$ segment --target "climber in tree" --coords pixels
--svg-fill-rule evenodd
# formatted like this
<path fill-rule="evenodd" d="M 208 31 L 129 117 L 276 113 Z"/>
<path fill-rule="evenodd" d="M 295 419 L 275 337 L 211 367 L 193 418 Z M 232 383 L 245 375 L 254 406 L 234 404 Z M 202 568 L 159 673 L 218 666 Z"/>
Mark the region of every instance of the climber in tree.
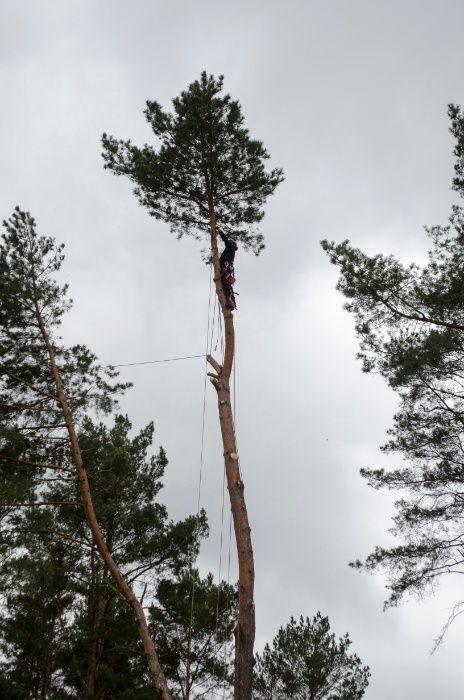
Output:
<path fill-rule="evenodd" d="M 234 264 L 235 253 L 238 248 L 236 241 L 227 237 L 220 229 L 219 225 L 216 223 L 216 231 L 219 235 L 224 243 L 225 247 L 219 259 L 222 284 L 226 298 L 226 308 L 232 309 L 232 310 L 236 308 L 235 297 L 233 289 L 233 285 L 235 281 Z"/>

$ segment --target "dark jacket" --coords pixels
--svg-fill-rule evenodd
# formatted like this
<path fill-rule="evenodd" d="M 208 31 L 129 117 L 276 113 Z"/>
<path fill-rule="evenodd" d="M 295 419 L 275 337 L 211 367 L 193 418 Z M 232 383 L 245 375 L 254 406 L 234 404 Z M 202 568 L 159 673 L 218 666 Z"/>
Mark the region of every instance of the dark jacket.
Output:
<path fill-rule="evenodd" d="M 221 268 L 225 266 L 226 263 L 233 267 L 236 249 L 236 243 L 230 239 L 225 236 L 223 232 L 219 230 L 218 232 L 225 245 L 225 248 L 220 257 L 219 261 Z"/>

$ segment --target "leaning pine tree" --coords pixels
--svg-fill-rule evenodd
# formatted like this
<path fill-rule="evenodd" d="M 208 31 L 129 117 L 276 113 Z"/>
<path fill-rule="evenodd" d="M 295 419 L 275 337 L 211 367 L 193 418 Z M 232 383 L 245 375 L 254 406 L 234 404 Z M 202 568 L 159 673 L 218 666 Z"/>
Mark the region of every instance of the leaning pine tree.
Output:
<path fill-rule="evenodd" d="M 87 411 L 95 409 L 107 412 L 114 406 L 114 396 L 126 386 L 113 383 L 116 371 L 102 369 L 91 352 L 84 346 L 65 347 L 58 335 L 60 323 L 70 304 L 66 296 L 67 288 L 59 285 L 54 278 L 63 261 L 62 246 L 57 246 L 52 238 L 38 236 L 33 217 L 17 208 L 10 219 L 4 222 L 5 231 L 0 244 L 0 421 L 0 482 L 2 486 L 0 509 L 2 520 L 0 553 L 8 552 L 21 525 L 16 513 L 22 509 L 82 507 L 93 542 L 120 595 L 131 608 L 143 647 L 153 688 L 160 700 L 173 700 L 160 666 L 142 605 L 113 557 L 95 510 L 83 451 L 78 434 Z M 60 474 L 75 479 L 79 489 L 80 501 L 48 501 L 43 496 L 45 483 Z M 64 465 L 72 462 L 73 468 Z"/>
<path fill-rule="evenodd" d="M 280 168 L 266 172 L 265 163 L 269 156 L 261 142 L 250 138 L 239 103 L 222 94 L 223 77 L 217 79 L 204 73 L 173 101 L 173 113 L 165 112 L 157 102 L 148 101 L 144 114 L 158 140 L 158 148 L 147 145 L 140 148 L 127 141 L 121 141 L 105 134 L 102 139 L 105 167 L 117 175 L 125 175 L 135 183 L 135 195 L 152 216 L 167 222 L 179 237 L 187 233 L 199 239 L 206 237 L 210 242 L 216 292 L 224 319 L 225 347 L 223 365 L 208 355 L 208 360 L 214 370 L 211 380 L 217 392 L 226 473 L 236 536 L 239 566 L 239 616 L 236 634 L 235 698 L 250 700 L 255 630 L 254 597 L 254 566 L 250 529 L 244 495 L 244 486 L 240 474 L 230 398 L 230 378 L 234 356 L 234 332 L 233 313 L 228 309 L 221 279 L 217 241 L 216 225 L 219 220 L 224 231 L 256 254 L 263 249 L 263 237 L 255 227 L 264 216 L 262 206 L 284 177 Z"/>

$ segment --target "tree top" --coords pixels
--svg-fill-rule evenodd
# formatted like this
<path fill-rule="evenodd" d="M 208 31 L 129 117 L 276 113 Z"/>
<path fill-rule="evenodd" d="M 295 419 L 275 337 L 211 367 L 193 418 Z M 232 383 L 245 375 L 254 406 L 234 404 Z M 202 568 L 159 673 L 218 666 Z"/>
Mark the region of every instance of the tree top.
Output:
<path fill-rule="evenodd" d="M 157 101 L 147 101 L 144 114 L 156 138 L 156 145 L 135 146 L 130 140 L 118 140 L 104 133 L 102 138 L 104 166 L 116 175 L 126 175 L 135 185 L 134 194 L 151 215 L 169 223 L 172 231 L 180 237 L 186 234 L 199 239 L 209 236 L 211 207 L 225 231 L 257 254 L 264 248 L 263 237 L 256 227 L 264 216 L 263 208 L 265 201 L 283 179 L 282 169 L 277 168 L 267 171 L 265 166 L 269 156 L 261 141 L 251 138 L 245 126 L 241 106 L 228 95 L 223 93 L 223 76 L 215 77 L 203 72 L 199 80 L 194 81 L 177 97 L 172 100 L 172 112 L 166 112 Z"/>

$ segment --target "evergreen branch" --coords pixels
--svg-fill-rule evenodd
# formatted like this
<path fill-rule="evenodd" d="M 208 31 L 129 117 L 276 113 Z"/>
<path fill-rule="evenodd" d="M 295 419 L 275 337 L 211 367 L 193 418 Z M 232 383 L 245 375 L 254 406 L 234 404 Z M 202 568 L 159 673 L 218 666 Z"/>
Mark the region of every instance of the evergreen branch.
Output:
<path fill-rule="evenodd" d="M 59 465 L 55 465 L 46 463 L 38 463 L 28 460 L 21 459 L 9 457 L 8 455 L 2 454 L 0 452 L 0 460 L 2 460 L 25 466 L 29 466 L 42 469 L 47 469 L 58 470 L 70 473 L 75 475 L 75 470 L 71 468 L 67 468 Z"/>
<path fill-rule="evenodd" d="M 20 431 L 21 430 L 28 430 L 35 431 L 47 429 L 52 429 L 54 430 L 60 428 L 66 428 L 66 424 L 62 423 L 57 423 L 55 424 L 51 424 L 37 425 L 33 426 L 27 425 L 19 426 Z M 58 438 L 53 438 L 56 439 Z"/>
<path fill-rule="evenodd" d="M 47 396 L 39 401 L 33 403 L 17 404 L 4 404 L 0 407 L 3 410 L 15 412 L 20 412 L 28 410 L 38 410 L 40 406 L 48 409 L 46 403 L 49 400 Z"/>
<path fill-rule="evenodd" d="M 142 575 L 153 568 L 158 566 L 171 558 L 173 553 L 171 552 L 166 552 L 163 556 L 158 559 L 149 562 L 138 566 L 128 571 L 124 572 L 125 577 L 133 577 L 127 579 L 130 584 Z M 135 577 L 131 575 L 135 573 Z"/>
<path fill-rule="evenodd" d="M 18 502 L 4 503 L 0 502 L 0 508 L 9 508 L 24 507 L 47 506 L 82 506 L 82 503 L 77 501 L 39 501 L 41 502 L 24 503 Z"/>
<path fill-rule="evenodd" d="M 50 394 L 49 393 L 37 388 L 33 385 L 10 372 L 2 365 L 0 365 L 0 373 L 6 374 L 9 378 L 26 386 L 36 393 L 37 393 L 55 402 L 57 401 L 57 397 Z"/>
<path fill-rule="evenodd" d="M 391 304 L 374 289 L 371 290 L 374 297 L 379 302 L 387 307 L 393 314 L 398 316 L 407 320 L 414 320 L 423 323 L 427 323 L 441 327 L 443 327 L 454 330 L 464 331 L 464 325 L 460 324 L 437 320 L 427 316 L 421 312 L 418 314 L 408 314 L 402 311 L 401 311 Z"/>
<path fill-rule="evenodd" d="M 92 548 L 92 545 L 84 540 L 80 540 L 66 533 L 59 531 L 47 529 L 39 528 L 41 529 L 33 528 L 9 528 L 2 530 L 2 534 L 7 533 L 33 534 L 37 534 L 42 535 L 42 534 L 51 535 L 54 537 L 75 543 L 83 547 Z"/>

